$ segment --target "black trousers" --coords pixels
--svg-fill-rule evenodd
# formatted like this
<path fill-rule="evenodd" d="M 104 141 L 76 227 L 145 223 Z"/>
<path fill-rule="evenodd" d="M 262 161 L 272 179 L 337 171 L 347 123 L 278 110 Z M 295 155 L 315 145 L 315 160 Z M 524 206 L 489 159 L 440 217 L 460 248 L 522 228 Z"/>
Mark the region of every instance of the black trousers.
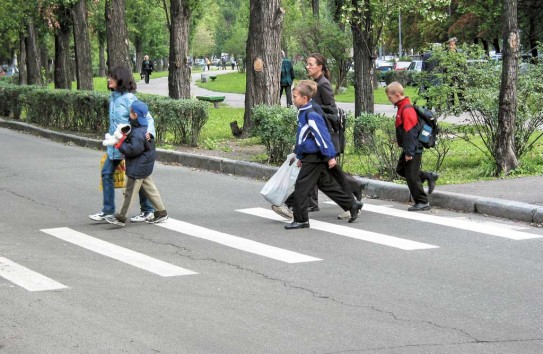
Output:
<path fill-rule="evenodd" d="M 143 72 L 146 85 L 147 84 L 149 83 L 150 73 L 149 71 L 145 70 Z"/>
<path fill-rule="evenodd" d="M 422 183 L 430 178 L 430 173 L 420 170 L 422 159 L 422 154 L 415 154 L 412 160 L 408 161 L 405 160 L 405 154 L 402 153 L 399 158 L 396 171 L 400 176 L 405 178 L 410 192 L 414 202 L 417 203 L 428 203 L 428 197 L 425 191 L 424 191 Z"/>
<path fill-rule="evenodd" d="M 310 154 L 305 156 L 302 162 L 302 166 L 295 184 L 293 212 L 295 222 L 308 222 L 308 209 L 309 194 L 316 186 L 344 210 L 349 210 L 355 202 L 349 190 L 346 190 L 333 176 L 338 172 L 334 171 L 338 166 L 329 170 L 327 161 L 323 160 L 322 156 L 315 154 Z"/>
<path fill-rule="evenodd" d="M 292 106 L 292 100 L 291 85 L 287 85 L 289 86 L 281 86 L 280 94 L 280 98 L 282 97 L 283 91 L 284 90 L 285 92 L 287 104 L 288 107 Z"/>
<path fill-rule="evenodd" d="M 362 182 L 357 179 L 351 175 L 344 172 L 338 164 L 336 167 L 330 170 L 328 174 L 325 174 L 322 178 L 327 179 L 326 183 L 335 183 L 337 187 L 346 190 L 354 196 L 358 200 L 362 200 L 362 192 L 363 186 Z M 317 184 L 309 193 L 308 198 L 308 208 L 318 206 L 318 192 L 319 188 Z M 290 208 L 293 208 L 294 204 L 294 192 L 285 200 L 285 205 Z"/>

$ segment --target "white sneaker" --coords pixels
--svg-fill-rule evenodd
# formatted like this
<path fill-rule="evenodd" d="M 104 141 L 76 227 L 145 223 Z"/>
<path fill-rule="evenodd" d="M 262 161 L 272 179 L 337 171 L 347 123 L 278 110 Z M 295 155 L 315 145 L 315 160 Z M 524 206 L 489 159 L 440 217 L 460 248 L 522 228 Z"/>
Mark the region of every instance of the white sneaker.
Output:
<path fill-rule="evenodd" d="M 292 219 L 293 217 L 293 212 L 285 205 L 280 206 L 272 205 L 271 207 L 274 212 L 283 217 L 287 219 Z"/>
<path fill-rule="evenodd" d="M 103 221 L 107 218 L 105 217 L 113 217 L 113 215 L 102 213 L 104 212 L 100 212 L 92 215 L 89 215 L 89 218 L 95 221 Z"/>
<path fill-rule="evenodd" d="M 140 214 L 135 216 L 131 217 L 130 221 L 133 222 L 143 222 L 151 220 L 155 217 L 154 216 L 153 212 L 141 212 Z"/>
<path fill-rule="evenodd" d="M 350 211 L 351 210 L 348 210 L 338 215 L 338 219 L 341 220 L 347 220 L 351 218 Z M 358 212 L 358 215 L 360 215 L 362 210 L 361 208 Z"/>

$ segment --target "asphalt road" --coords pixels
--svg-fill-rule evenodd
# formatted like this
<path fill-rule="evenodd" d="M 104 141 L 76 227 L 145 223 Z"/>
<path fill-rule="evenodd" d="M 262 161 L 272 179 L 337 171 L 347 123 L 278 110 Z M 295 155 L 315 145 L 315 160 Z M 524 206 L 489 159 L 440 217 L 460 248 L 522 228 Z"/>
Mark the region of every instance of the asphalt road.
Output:
<path fill-rule="evenodd" d="M 435 209 L 420 220 L 406 219 L 405 204 L 368 200 L 359 221 L 352 224 L 336 219 L 339 209 L 321 196 L 321 211 L 310 215 L 312 228 L 286 232 L 282 221 L 274 219 L 265 200 L 258 194 L 264 182 L 157 163 L 154 178 L 172 219 L 160 225 L 130 224 L 122 228 L 89 220 L 88 215 L 101 209 L 98 165 L 102 152 L 63 144 L 0 128 L 0 210 L 0 353 L 413 353 L 542 353 L 543 345 L 543 230 L 524 224 Z M 119 206 L 123 196 L 118 189 L 117 202 Z"/>

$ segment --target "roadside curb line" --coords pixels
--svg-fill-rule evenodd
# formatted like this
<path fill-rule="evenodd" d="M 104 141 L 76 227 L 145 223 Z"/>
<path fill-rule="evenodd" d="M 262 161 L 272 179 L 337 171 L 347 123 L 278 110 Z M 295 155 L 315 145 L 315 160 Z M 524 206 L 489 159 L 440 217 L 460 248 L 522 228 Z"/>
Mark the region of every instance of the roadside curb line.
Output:
<path fill-rule="evenodd" d="M 429 197 L 431 205 L 442 208 L 471 213 L 475 213 L 508 219 L 540 224 L 543 223 L 543 207 L 536 205 L 497 198 L 481 197 L 442 191 L 434 191 Z M 257 179 L 268 179 L 275 173 L 277 167 L 267 166 L 255 163 L 224 158 L 200 155 L 161 149 L 157 149 L 157 160 L 162 162 L 177 163 L 183 166 Z M 21 122 L 4 120 L 0 117 L 0 127 L 13 129 L 44 137 L 56 141 L 99 150 L 104 149 L 101 140 L 82 137 L 75 135 L 61 133 L 45 129 Z M 378 180 L 356 177 L 364 183 L 364 194 L 369 195 L 375 198 L 407 203 L 411 200 L 407 186 Z"/>

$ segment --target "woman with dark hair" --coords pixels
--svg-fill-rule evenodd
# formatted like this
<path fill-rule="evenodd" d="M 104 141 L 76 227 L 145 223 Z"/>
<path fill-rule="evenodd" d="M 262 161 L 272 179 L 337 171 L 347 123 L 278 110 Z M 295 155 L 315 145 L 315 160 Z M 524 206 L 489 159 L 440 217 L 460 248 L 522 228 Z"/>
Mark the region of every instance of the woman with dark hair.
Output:
<path fill-rule="evenodd" d="M 134 93 L 137 87 L 130 70 L 126 67 L 116 66 L 109 71 L 107 81 L 108 89 L 111 91 L 109 103 L 109 134 L 113 135 L 120 124 L 129 124 L 130 107 L 137 99 Z M 115 208 L 114 171 L 123 159 L 123 155 L 112 144 L 107 147 L 107 155 L 101 173 L 103 192 L 103 207 L 100 212 L 89 216 L 90 219 L 97 221 L 105 221 L 106 216 L 113 216 L 115 213 Z M 154 210 L 144 193 L 140 193 L 140 203 L 143 211 L 144 206 L 151 214 Z"/>

